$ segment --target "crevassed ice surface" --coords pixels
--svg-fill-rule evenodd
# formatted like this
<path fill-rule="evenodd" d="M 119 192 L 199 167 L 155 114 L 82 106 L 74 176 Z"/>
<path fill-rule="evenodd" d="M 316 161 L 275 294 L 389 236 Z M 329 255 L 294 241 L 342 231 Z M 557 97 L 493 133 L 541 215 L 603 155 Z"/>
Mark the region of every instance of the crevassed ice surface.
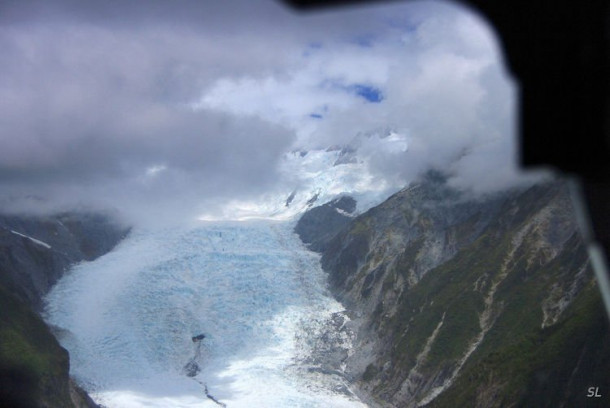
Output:
<path fill-rule="evenodd" d="M 190 228 L 178 228 L 159 231 L 135 231 L 112 252 L 92 262 L 78 264 L 56 285 L 47 298 L 46 320 L 58 328 L 60 341 L 71 353 L 71 374 L 90 392 L 95 401 L 107 407 L 219 407 L 218 403 L 206 397 L 205 390 L 219 402 L 229 407 L 365 407 L 352 396 L 339 391 L 341 379 L 326 374 L 308 375 L 301 363 L 308 352 L 307 342 L 298 340 L 315 334 L 332 313 L 343 309 L 325 290 L 325 275 L 320 269 L 318 256 L 306 250 L 292 231 L 290 222 L 248 221 L 244 222 L 206 222 Z M 183 366 L 194 357 L 202 371 L 192 379 L 184 373 Z M 206 334 L 199 352 L 191 337 L 201 333 Z"/>

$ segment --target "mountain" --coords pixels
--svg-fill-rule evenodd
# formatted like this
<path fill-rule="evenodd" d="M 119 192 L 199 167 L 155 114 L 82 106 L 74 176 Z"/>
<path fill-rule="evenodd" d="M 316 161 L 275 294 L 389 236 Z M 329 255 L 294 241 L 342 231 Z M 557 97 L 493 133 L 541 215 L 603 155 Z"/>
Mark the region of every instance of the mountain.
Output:
<path fill-rule="evenodd" d="M 329 241 L 334 237 L 336 231 L 348 223 L 352 218 L 356 209 L 356 202 L 352 197 L 346 196 L 342 196 L 323 205 L 313 208 L 302 215 L 299 219 L 294 229 L 301 239 L 311 250 L 320 252 L 324 250 Z"/>
<path fill-rule="evenodd" d="M 394 192 L 398 191 L 402 186 L 381 176 L 375 169 L 374 160 L 380 156 L 403 154 L 407 149 L 406 137 L 388 128 L 382 128 L 366 133 L 359 133 L 346 144 L 295 149 L 282 155 L 277 167 L 279 179 L 277 186 L 256 197 L 230 200 L 224 203 L 221 210 L 201 214 L 199 218 L 206 221 L 223 220 L 270 219 L 283 220 L 294 220 L 313 207 L 345 195 L 352 197 L 358 202 L 356 212 L 362 212 L 377 204 Z"/>
<path fill-rule="evenodd" d="M 0 407 L 92 407 L 96 404 L 69 379 L 69 357 L 67 351 L 61 347 L 38 313 L 42 310 L 43 297 L 71 265 L 81 261 L 94 259 L 112 249 L 127 234 L 128 229 L 113 222 L 108 217 L 97 214 L 79 214 L 67 213 L 53 216 L 32 216 L 0 215 L 0 385 Z"/>
<path fill-rule="evenodd" d="M 430 172 L 417 182 L 339 228 L 323 248 L 321 262 L 328 275 L 331 291 L 350 311 L 356 325 L 353 350 L 344 362 L 345 372 L 370 406 L 395 407 L 597 406 L 602 399 L 587 396 L 610 393 L 610 336 L 608 322 L 582 240 L 577 231 L 574 213 L 565 184 L 559 181 L 477 198 L 449 187 L 441 173 Z"/>

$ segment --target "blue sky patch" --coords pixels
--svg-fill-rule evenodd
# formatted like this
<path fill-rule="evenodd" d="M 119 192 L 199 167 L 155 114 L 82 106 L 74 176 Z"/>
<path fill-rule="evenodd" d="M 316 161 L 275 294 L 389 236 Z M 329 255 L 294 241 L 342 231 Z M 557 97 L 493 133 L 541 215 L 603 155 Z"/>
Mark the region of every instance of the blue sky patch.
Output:
<path fill-rule="evenodd" d="M 351 84 L 346 84 L 331 79 L 327 79 L 320 84 L 322 88 L 341 90 L 353 94 L 363 98 L 368 102 L 373 103 L 377 103 L 381 102 L 384 98 L 382 91 L 378 88 L 374 86 L 359 83 Z"/>
<path fill-rule="evenodd" d="M 349 89 L 365 99 L 369 102 L 375 103 L 379 103 L 384 99 L 381 90 L 372 86 L 360 84 L 350 85 Z"/>

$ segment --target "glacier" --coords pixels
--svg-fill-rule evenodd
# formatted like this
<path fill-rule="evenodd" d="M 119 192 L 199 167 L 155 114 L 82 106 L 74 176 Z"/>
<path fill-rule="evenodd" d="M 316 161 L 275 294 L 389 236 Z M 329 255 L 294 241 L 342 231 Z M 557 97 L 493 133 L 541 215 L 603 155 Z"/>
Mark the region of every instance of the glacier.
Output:
<path fill-rule="evenodd" d="M 46 298 L 45 319 L 53 327 L 60 342 L 70 352 L 72 377 L 89 392 L 96 402 L 108 408 L 155 407 L 366 407 L 349 390 L 348 384 L 341 376 L 314 369 L 308 356 L 315 341 L 333 315 L 344 308 L 332 298 L 326 287 L 326 277 L 320 266 L 318 255 L 309 251 L 292 231 L 293 222 L 267 219 L 242 221 L 199 221 L 188 226 L 148 230 L 134 230 L 116 249 L 94 261 L 77 264 L 59 281 Z M 183 368 L 191 359 L 202 369 L 193 377 L 187 376 Z M 207 336 L 200 344 L 192 341 L 192 337 L 202 333 Z"/>
<path fill-rule="evenodd" d="M 71 376 L 100 404 L 108 408 L 168 407 L 366 407 L 351 391 L 341 371 L 341 358 L 351 351 L 349 320 L 341 304 L 334 300 L 327 288 L 327 276 L 321 269 L 319 255 L 308 250 L 293 231 L 297 218 L 307 209 L 348 193 L 358 201 L 356 212 L 362 212 L 382 201 L 398 188 L 374 176 L 369 169 L 367 140 L 374 136 L 384 150 L 406 150 L 405 137 L 381 129 L 377 134 L 357 136 L 347 148 L 355 160 L 341 161 L 342 147 L 288 151 L 278 166 L 285 182 L 281 187 L 253 199 L 224 201 L 222 212 L 201 213 L 198 220 L 150 228 L 138 226 L 111 252 L 91 262 L 83 262 L 71 268 L 47 295 L 44 317 L 71 357 Z M 191 339 L 200 333 L 206 336 L 199 344 Z M 153 166 L 148 170 L 153 173 L 163 170 L 163 166 Z"/>

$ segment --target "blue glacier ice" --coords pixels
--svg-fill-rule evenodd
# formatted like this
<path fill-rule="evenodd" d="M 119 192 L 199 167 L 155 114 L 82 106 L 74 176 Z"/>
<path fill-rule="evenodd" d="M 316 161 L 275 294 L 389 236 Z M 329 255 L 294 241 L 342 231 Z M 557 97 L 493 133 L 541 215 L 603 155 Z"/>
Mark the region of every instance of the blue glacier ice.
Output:
<path fill-rule="evenodd" d="M 343 309 L 327 292 L 325 276 L 319 265 L 319 257 L 306 249 L 292 231 L 292 223 L 286 221 L 252 220 L 248 221 L 199 222 L 195 225 L 157 230 L 136 230 L 113 251 L 94 261 L 77 264 L 58 283 L 47 297 L 45 320 L 56 328 L 61 344 L 71 352 L 71 374 L 98 402 L 109 408 L 152 407 L 219 407 L 218 402 L 228 407 L 365 407 L 352 394 L 336 391 L 344 381 L 336 376 L 307 373 L 308 340 L 319 331 L 332 314 Z M 202 369 L 192 378 L 185 374 L 184 367 L 191 359 Z M 202 333 L 206 336 L 200 344 L 192 341 L 192 337 Z M 206 390 L 216 401 L 206 397 Z"/>

